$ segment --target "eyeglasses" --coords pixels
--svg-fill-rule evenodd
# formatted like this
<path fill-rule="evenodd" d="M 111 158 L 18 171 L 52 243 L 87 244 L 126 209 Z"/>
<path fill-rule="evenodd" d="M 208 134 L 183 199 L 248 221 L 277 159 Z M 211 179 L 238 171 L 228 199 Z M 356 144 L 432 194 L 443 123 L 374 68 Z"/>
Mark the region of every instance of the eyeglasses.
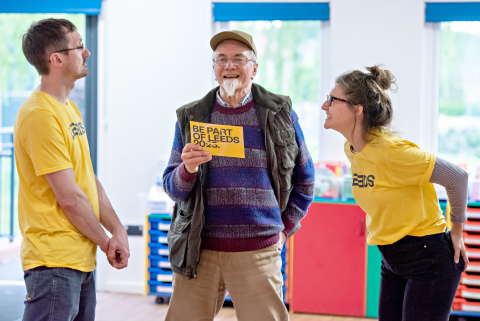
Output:
<path fill-rule="evenodd" d="M 223 66 L 227 65 L 229 60 L 232 60 L 232 63 L 236 66 L 246 65 L 245 64 L 250 61 L 255 62 L 257 62 L 248 58 L 239 56 L 240 57 L 235 57 L 231 59 L 225 58 L 227 57 L 222 57 L 214 58 L 213 61 L 215 65 L 219 66 Z"/>
<path fill-rule="evenodd" d="M 68 51 L 80 49 L 82 52 L 86 49 L 85 48 L 84 44 L 83 44 L 79 46 L 74 48 L 64 49 L 55 51 L 50 54 L 56 53 L 67 52 L 68 52 Z M 49 61 L 50 63 L 50 60 Z"/>
<path fill-rule="evenodd" d="M 327 95 L 327 97 L 328 105 L 331 106 L 333 101 L 336 100 L 349 103 L 349 101 L 339 98 L 333 96 Z"/>
<path fill-rule="evenodd" d="M 79 46 L 74 48 L 73 48 L 58 50 L 51 53 L 54 53 L 67 52 L 73 50 L 79 49 L 83 51 L 84 51 L 85 47 L 83 44 Z"/>

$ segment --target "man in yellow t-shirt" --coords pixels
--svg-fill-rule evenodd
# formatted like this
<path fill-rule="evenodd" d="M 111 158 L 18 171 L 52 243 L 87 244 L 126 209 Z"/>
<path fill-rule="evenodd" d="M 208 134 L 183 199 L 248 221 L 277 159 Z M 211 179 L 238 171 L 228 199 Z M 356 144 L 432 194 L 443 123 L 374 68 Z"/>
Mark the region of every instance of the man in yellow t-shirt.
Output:
<path fill-rule="evenodd" d="M 93 320 L 95 316 L 95 285 L 94 272 L 96 264 L 95 257 L 97 245 L 106 253 L 108 260 L 113 267 L 120 269 L 127 267 L 129 252 L 127 235 L 93 170 L 86 133 L 80 112 L 73 102 L 67 98 L 77 80 L 88 75 L 86 60 L 90 53 L 84 46 L 80 35 L 70 21 L 62 19 L 45 19 L 32 24 L 23 38 L 22 47 L 26 58 L 37 70 L 41 76 L 41 83 L 20 108 L 15 122 L 14 133 L 15 154 L 19 180 L 18 205 L 19 223 L 23 238 L 21 250 L 21 256 L 27 292 L 24 320 Z M 101 225 L 114 235 L 109 238 Z"/>

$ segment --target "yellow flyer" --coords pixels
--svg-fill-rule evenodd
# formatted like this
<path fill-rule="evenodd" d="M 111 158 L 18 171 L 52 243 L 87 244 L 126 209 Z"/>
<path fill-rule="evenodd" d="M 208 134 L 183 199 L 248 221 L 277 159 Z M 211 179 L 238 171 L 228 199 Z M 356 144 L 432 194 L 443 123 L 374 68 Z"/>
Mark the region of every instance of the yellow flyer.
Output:
<path fill-rule="evenodd" d="M 215 156 L 220 156 L 241 158 L 245 158 L 244 146 L 243 127 L 236 126 L 219 125 L 190 121 L 191 139 L 192 143 L 197 144 L 209 151 Z"/>

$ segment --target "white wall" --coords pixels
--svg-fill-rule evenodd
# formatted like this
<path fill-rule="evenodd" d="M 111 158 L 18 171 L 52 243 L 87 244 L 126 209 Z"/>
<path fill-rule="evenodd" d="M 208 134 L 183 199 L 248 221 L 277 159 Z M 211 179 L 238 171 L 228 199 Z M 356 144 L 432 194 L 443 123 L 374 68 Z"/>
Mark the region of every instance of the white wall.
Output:
<path fill-rule="evenodd" d="M 201 97 L 211 88 L 209 60 L 211 56 L 209 46 L 211 23 L 211 4 L 206 1 L 107 0 L 103 2 L 101 18 L 101 49 L 99 65 L 105 66 L 100 70 L 99 133 L 99 174 L 118 213 L 127 224 L 142 224 L 144 219 L 139 215 L 138 192 L 147 192 L 154 181 L 159 159 L 168 159 L 173 139 L 175 120 L 175 110 L 184 104 Z"/>
<path fill-rule="evenodd" d="M 99 127 L 98 174 L 117 213 L 124 224 L 144 224 L 144 216 L 140 211 L 138 193 L 147 191 L 155 181 L 159 160 L 168 159 L 173 140 L 176 108 L 201 97 L 211 88 L 209 43 L 211 26 L 211 4 L 207 1 L 107 0 L 102 3 L 99 28 Z M 130 244 L 132 255 L 128 269 L 121 271 L 112 270 L 103 257 L 103 253 L 99 253 L 98 287 L 105 290 L 143 293 L 144 272 L 143 243 L 138 237 L 130 237 Z"/>
<path fill-rule="evenodd" d="M 211 72 L 209 39 L 212 35 L 212 4 L 210 0 L 183 0 L 169 1 L 147 0 L 104 0 L 100 18 L 99 57 L 99 176 L 121 220 L 126 224 L 142 224 L 144 219 L 139 206 L 138 193 L 148 191 L 158 169 L 159 160 L 168 159 L 173 138 L 175 119 L 175 109 L 193 100 L 201 98 L 211 87 Z M 431 49 L 435 33 L 434 28 L 424 22 L 425 3 L 421 0 L 330 0 L 330 39 L 322 42 L 323 57 L 327 57 L 326 75 L 322 75 L 323 82 L 321 95 L 326 95 L 333 84 L 335 76 L 348 70 L 383 63 L 397 77 L 398 93 L 393 95 L 395 128 L 427 150 L 436 151 L 435 143 L 434 100 L 435 87 L 432 83 L 432 65 L 428 64 L 434 55 Z M 107 267 L 104 261 L 99 266 L 99 288 L 116 291 L 143 292 L 143 246 L 139 239 L 132 239 L 132 267 L 120 272 Z M 324 146 L 323 159 L 343 160 L 343 137 L 333 132 L 322 132 L 321 142 Z M 243 2 L 271 2 L 249 0 Z"/>

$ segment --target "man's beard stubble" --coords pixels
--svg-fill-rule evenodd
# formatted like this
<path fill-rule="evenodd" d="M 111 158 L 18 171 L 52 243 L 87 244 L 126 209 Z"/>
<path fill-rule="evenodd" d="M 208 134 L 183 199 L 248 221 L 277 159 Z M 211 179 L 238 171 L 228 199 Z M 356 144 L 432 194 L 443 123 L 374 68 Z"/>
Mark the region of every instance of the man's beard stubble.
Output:
<path fill-rule="evenodd" d="M 77 71 L 78 69 L 70 67 L 70 66 L 67 67 L 68 71 L 72 77 L 76 80 L 83 78 L 84 78 L 89 75 L 89 70 L 86 64 L 86 59 L 84 59 L 84 62 L 82 66 L 82 70 L 79 72 Z"/>

